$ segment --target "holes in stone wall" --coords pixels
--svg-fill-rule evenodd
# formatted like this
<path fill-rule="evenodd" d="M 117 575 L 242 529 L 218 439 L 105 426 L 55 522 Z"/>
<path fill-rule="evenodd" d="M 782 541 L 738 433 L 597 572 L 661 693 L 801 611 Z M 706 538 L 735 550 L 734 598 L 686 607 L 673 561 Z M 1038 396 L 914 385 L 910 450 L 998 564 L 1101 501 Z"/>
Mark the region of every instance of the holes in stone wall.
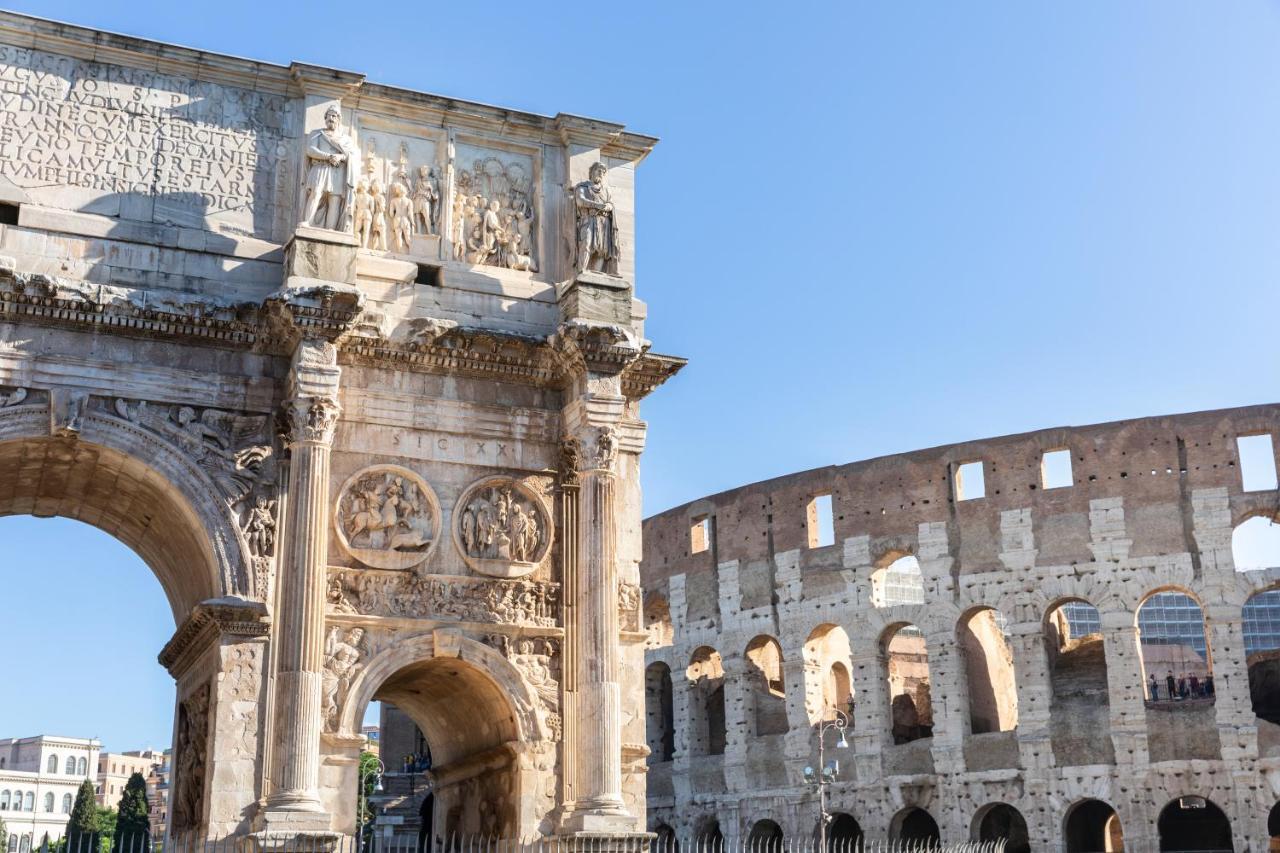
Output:
<path fill-rule="evenodd" d="M 954 487 L 957 502 L 978 499 L 985 497 L 985 479 L 983 461 L 974 461 L 961 464 L 956 468 L 954 478 Z"/>
<path fill-rule="evenodd" d="M 970 732 L 977 734 L 1015 730 L 1018 719 L 1017 694 L 1012 652 L 1006 632 L 1007 624 L 996 610 L 987 608 L 976 612 L 961 622 L 958 639 L 965 664 Z"/>
<path fill-rule="evenodd" d="M 895 744 L 903 744 L 932 736 L 933 721 L 928 653 L 925 638 L 916 626 L 907 624 L 896 628 L 882 641 L 890 706 L 891 735 Z"/>
<path fill-rule="evenodd" d="M 713 530 L 712 520 L 707 514 L 694 518 L 690 531 L 690 554 L 698 554 L 710 550 L 712 542 Z"/>
<path fill-rule="evenodd" d="M 1256 434 L 1237 437 L 1237 446 L 1240 462 L 1240 469 L 1243 490 L 1247 492 L 1256 491 L 1272 491 L 1277 489 L 1277 473 L 1275 455 L 1271 434 Z"/>
<path fill-rule="evenodd" d="M 1234 529 L 1232 537 L 1232 550 L 1234 566 L 1237 572 L 1257 571 L 1271 568 L 1280 567 L 1280 526 L 1272 518 L 1264 516 L 1254 516 L 1244 521 Z"/>
<path fill-rule="evenodd" d="M 807 547 L 814 548 L 832 545 L 835 541 L 832 497 L 830 493 L 813 496 L 807 504 L 806 515 Z"/>
<path fill-rule="evenodd" d="M 1063 488 L 1073 486 L 1073 478 L 1071 452 L 1065 448 L 1046 452 L 1042 455 L 1041 464 L 1041 486 L 1045 489 Z"/>

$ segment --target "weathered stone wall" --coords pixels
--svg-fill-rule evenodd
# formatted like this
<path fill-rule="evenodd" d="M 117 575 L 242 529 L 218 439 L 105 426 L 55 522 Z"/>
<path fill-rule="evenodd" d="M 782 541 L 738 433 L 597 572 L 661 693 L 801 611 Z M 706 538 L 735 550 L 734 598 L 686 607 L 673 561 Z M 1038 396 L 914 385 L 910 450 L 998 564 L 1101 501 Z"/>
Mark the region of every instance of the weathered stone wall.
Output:
<path fill-rule="evenodd" d="M 685 833 L 714 815 L 727 835 L 745 835 L 755 820 L 774 819 L 791 835 L 808 837 L 817 827 L 816 794 L 802 783 L 802 767 L 817 764 L 816 734 L 829 663 L 814 640 L 837 626 L 847 634 L 855 703 L 850 740 L 831 799 L 831 811 L 852 814 L 870 837 L 889 835 L 902 809 L 922 806 L 938 821 L 944 840 L 968 840 L 985 805 L 1007 803 L 1022 813 L 1034 849 L 1062 849 L 1064 819 L 1083 799 L 1100 799 L 1117 809 L 1127 850 L 1157 850 L 1157 818 L 1166 804 L 1180 796 L 1204 796 L 1226 812 L 1239 850 L 1265 849 L 1266 815 L 1280 797 L 1280 774 L 1269 726 L 1252 713 L 1240 612 L 1248 596 L 1278 582 L 1276 571 L 1236 572 L 1231 550 L 1232 530 L 1247 518 L 1278 511 L 1275 491 L 1245 492 L 1235 438 L 1280 431 L 1280 406 L 1265 405 L 1025 434 L 948 446 L 795 474 L 710 496 L 645 520 L 643 577 L 648 612 L 669 615 L 671 629 L 652 629 L 648 659 L 671 667 L 677 751 L 651 794 L 651 825 L 668 824 Z M 726 693 L 733 695 L 747 644 L 764 632 L 781 642 L 790 731 L 775 762 L 786 774 L 766 789 L 749 718 L 729 704 L 728 747 L 715 780 L 682 746 L 692 688 L 680 675 L 699 646 L 723 655 Z M 1135 613 L 1149 593 L 1184 590 L 1203 608 L 1216 685 L 1216 698 L 1147 708 Z M 927 654 L 933 717 L 932 738 L 894 745 L 889 672 L 904 681 L 905 660 L 888 657 L 887 639 L 905 624 L 919 627 Z M 925 603 L 881 608 L 872 603 L 872 573 L 906 553 L 920 560 Z M 1102 633 L 1063 641 L 1055 608 L 1068 601 L 1087 601 L 1100 611 Z M 809 501 L 824 493 L 833 496 L 834 545 L 809 548 Z M 1040 472 L 1044 452 L 1070 450 L 1071 486 L 1045 489 Z M 981 461 L 986 493 L 960 501 L 955 482 L 959 465 Z M 691 554 L 690 525 L 702 516 L 713 519 L 714 547 Z M 986 608 L 1001 613 L 1008 642 L 996 645 L 991 628 L 967 629 Z M 989 733 L 974 734 L 974 715 L 987 717 Z"/>

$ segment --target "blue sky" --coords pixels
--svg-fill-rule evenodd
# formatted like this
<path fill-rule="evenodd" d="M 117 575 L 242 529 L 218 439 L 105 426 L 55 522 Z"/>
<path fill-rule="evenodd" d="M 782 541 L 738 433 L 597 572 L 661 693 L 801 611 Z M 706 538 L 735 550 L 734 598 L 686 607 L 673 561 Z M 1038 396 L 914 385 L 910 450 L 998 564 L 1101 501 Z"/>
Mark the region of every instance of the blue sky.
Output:
<path fill-rule="evenodd" d="M 374 7 L 226 2 L 182 16 L 172 2 L 107 3 L 9 2 L 9 8 L 166 41 L 284 63 L 295 59 L 363 71 L 371 80 L 551 114 L 561 111 L 615 120 L 664 139 L 639 175 L 638 293 L 651 307 L 647 330 L 656 350 L 690 357 L 691 365 L 646 404 L 651 436 L 643 470 L 647 513 L 708 493 L 804 468 L 1028 429 L 1276 401 L 1280 254 L 1280 8 L 1276 2 L 900 2 L 610 5 L 384 3 Z M 64 534 L 68 523 L 0 519 L 6 584 L 56 576 L 57 600 L 7 617 L 3 631 L 36 631 L 47 648 L 16 674 L 31 700 L 0 707 L 0 736 L 48 729 L 52 706 L 62 714 L 71 667 L 135 660 L 161 674 L 153 657 L 170 630 L 150 631 L 167 607 L 146 568 L 108 565 L 105 537 Z M 133 702 L 83 702 L 75 733 L 99 733 L 120 749 L 167 741 L 170 694 L 164 685 L 161 720 L 146 720 Z M 69 624 L 56 615 L 81 597 L 108 612 L 139 603 L 139 618 Z M 67 549 L 60 564 L 36 550 L 26 562 L 10 559 L 29 531 L 55 531 L 43 539 Z M 103 632 L 127 621 L 145 628 Z"/>

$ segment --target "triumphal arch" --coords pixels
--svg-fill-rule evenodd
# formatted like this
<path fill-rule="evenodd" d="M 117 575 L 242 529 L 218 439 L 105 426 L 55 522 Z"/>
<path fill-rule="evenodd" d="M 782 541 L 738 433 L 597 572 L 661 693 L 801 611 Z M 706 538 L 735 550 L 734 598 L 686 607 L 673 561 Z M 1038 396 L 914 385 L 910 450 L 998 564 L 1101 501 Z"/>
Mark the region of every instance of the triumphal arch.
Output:
<path fill-rule="evenodd" d="M 635 298 L 634 170 L 656 141 L 615 124 L 567 115 L 546 117 L 382 86 L 358 74 L 303 64 L 279 67 L 2 13 L 0 40 L 0 512 L 77 518 L 121 538 L 151 566 L 170 600 L 178 629 L 159 656 L 177 682 L 172 833 L 276 838 L 351 832 L 355 818 L 360 726 L 368 702 L 385 698 L 409 714 L 431 742 L 436 832 L 513 836 L 635 833 L 645 826 L 645 755 L 638 462 L 646 438 L 638 403 L 683 363 L 651 352 L 644 335 L 645 305 Z"/>

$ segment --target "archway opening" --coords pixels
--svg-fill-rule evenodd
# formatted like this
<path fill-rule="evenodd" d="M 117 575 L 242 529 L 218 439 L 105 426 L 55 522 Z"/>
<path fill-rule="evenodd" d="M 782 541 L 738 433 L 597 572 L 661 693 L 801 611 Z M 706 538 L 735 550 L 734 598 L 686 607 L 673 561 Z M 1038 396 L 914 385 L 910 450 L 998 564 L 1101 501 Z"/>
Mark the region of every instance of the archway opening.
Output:
<path fill-rule="evenodd" d="M 1113 763 L 1114 749 L 1109 735 L 1110 725 L 1108 676 L 1100 614 L 1094 606 L 1080 598 L 1057 603 L 1047 612 L 1044 623 L 1045 650 L 1049 666 L 1051 687 L 1050 722 L 1051 741 L 1057 763 L 1062 766 Z"/>
<path fill-rule="evenodd" d="M 785 734 L 789 728 L 786 710 L 785 689 L 781 646 L 777 640 L 767 635 L 761 635 L 754 638 L 747 646 L 745 654 L 752 706 L 749 718 L 754 721 L 754 733 L 757 737 Z"/>
<path fill-rule="evenodd" d="M 928 654 L 925 638 L 916 626 L 908 624 L 891 629 L 882 641 L 890 706 L 891 735 L 896 745 L 932 737 L 933 715 Z"/>
<path fill-rule="evenodd" d="M 1272 851 L 1280 850 L 1280 802 L 1277 802 L 1271 809 L 1268 816 L 1267 828 L 1270 841 L 1269 849 Z"/>
<path fill-rule="evenodd" d="M 899 812 L 891 821 L 890 838 L 895 841 L 922 843 L 928 846 L 937 846 L 940 842 L 940 830 L 934 818 L 924 808 L 908 807 Z"/>
<path fill-rule="evenodd" d="M 1198 851 L 1202 853 L 1231 853 L 1234 849 L 1229 821 L 1221 809 L 1211 801 L 1199 796 L 1184 796 L 1170 802 L 1162 809 L 1158 821 L 1161 851 Z"/>
<path fill-rule="evenodd" d="M 1256 717 L 1275 728 L 1269 735 L 1260 731 L 1259 738 L 1268 742 L 1280 741 L 1280 589 L 1271 589 L 1252 594 L 1243 607 L 1243 632 L 1252 706 Z"/>
<path fill-rule="evenodd" d="M 643 613 L 645 622 L 646 642 L 646 648 L 653 649 L 669 646 L 673 643 L 674 631 L 667 599 L 663 595 L 654 594 L 645 596 Z"/>
<path fill-rule="evenodd" d="M 912 555 L 897 552 L 884 556 L 877 564 L 878 568 L 874 571 L 871 578 L 872 583 L 871 598 L 873 606 L 880 608 L 920 604 L 924 603 L 924 592 L 922 571 L 917 558 Z"/>
<path fill-rule="evenodd" d="M 672 760 L 674 753 L 674 736 L 673 686 L 669 667 L 664 662 L 654 662 L 646 668 L 645 688 L 647 744 L 650 750 L 649 763 L 659 763 Z"/>
<path fill-rule="evenodd" d="M 1018 719 L 1017 693 L 1012 650 L 1009 643 L 1007 622 L 996 609 L 984 608 L 971 613 L 961 621 L 958 640 L 965 664 L 970 730 L 972 734 L 1011 731 L 1016 728 Z"/>
<path fill-rule="evenodd" d="M 691 684 L 689 714 L 690 718 L 689 751 L 692 756 L 723 755 L 726 741 L 726 728 L 724 686 L 724 672 L 721 656 L 715 649 L 703 646 L 693 653 L 686 675 Z"/>
<path fill-rule="evenodd" d="M 829 853 L 853 853 L 859 841 L 863 836 L 863 831 L 859 823 L 852 815 L 845 813 L 834 813 L 828 826 L 827 833 L 827 843 Z"/>
<path fill-rule="evenodd" d="M 1176 705 L 1183 702 L 1187 708 L 1213 702 L 1215 693 L 1210 653 L 1204 626 L 1204 618 L 1199 602 L 1182 591 L 1171 590 L 1152 594 L 1142 602 L 1137 611 L 1139 643 L 1148 703 L 1152 705 Z"/>
<path fill-rule="evenodd" d="M 375 690 L 372 699 L 382 703 L 381 747 L 387 771 L 381 812 L 397 819 L 399 845 L 431 844 L 433 849 L 450 836 L 510 838 L 524 834 L 542 818 L 522 806 L 518 767 L 519 744 L 523 735 L 511 699 L 491 675 L 462 657 L 435 656 L 403 666 L 388 676 Z M 425 811 L 430 816 L 431 825 L 419 824 Z M 407 764 L 400 753 L 417 759 Z"/>
<path fill-rule="evenodd" d="M 807 671 L 817 673 L 821 679 L 818 692 L 813 690 L 813 685 L 806 685 L 809 689 L 806 704 L 810 724 L 833 719 L 837 711 L 846 715 L 850 727 L 853 722 L 854 693 L 851 676 L 851 649 L 847 633 L 839 625 L 825 624 L 813 629 L 804 646 L 804 659 Z"/>
<path fill-rule="evenodd" d="M 754 822 L 748 834 L 747 841 L 748 849 L 762 853 L 780 853 L 783 848 L 784 839 L 782 827 L 774 820 L 765 819 Z"/>
<path fill-rule="evenodd" d="M 1233 562 L 1237 572 L 1261 571 L 1272 568 L 1280 567 L 1280 523 L 1268 516 L 1252 516 L 1234 528 L 1232 536 L 1232 546 Z"/>
<path fill-rule="evenodd" d="M 1124 847 L 1123 830 L 1115 810 L 1107 803 L 1094 799 L 1088 799 L 1071 806 L 1066 816 L 1064 830 L 1066 853 L 1123 853 Z"/>
<path fill-rule="evenodd" d="M 1001 803 L 987 806 L 980 810 L 975 817 L 972 832 L 972 839 L 979 842 L 1005 841 L 1005 853 L 1029 853 L 1030 849 L 1028 829 L 1025 820 L 1019 811 L 1011 805 Z"/>
<path fill-rule="evenodd" d="M 677 835 L 673 827 L 663 822 L 659 822 L 651 826 L 650 830 L 655 836 L 651 845 L 653 853 L 679 853 L 680 847 Z"/>
<path fill-rule="evenodd" d="M 725 840 L 718 819 L 711 817 L 706 817 L 698 822 L 694 837 L 696 849 L 710 853 L 717 853 L 724 850 Z"/>

